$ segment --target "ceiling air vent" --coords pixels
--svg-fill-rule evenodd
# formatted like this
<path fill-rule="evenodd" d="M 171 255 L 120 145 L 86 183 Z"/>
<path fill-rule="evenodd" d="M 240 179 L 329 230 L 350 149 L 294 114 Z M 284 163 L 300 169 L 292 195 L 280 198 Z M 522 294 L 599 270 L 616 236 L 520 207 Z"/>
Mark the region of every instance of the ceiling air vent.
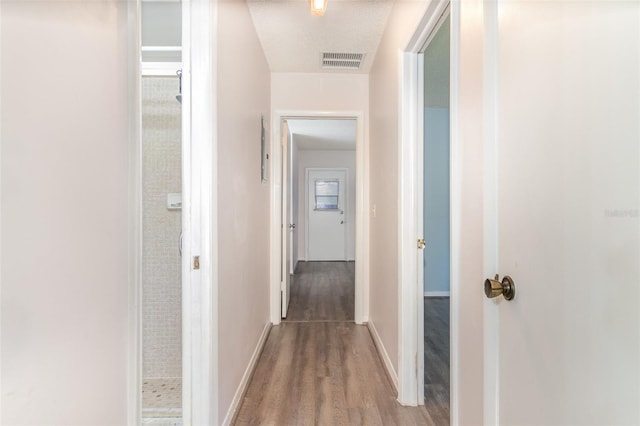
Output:
<path fill-rule="evenodd" d="M 356 70 L 360 69 L 365 54 L 361 53 L 330 53 L 324 52 L 322 55 L 322 69 Z"/>

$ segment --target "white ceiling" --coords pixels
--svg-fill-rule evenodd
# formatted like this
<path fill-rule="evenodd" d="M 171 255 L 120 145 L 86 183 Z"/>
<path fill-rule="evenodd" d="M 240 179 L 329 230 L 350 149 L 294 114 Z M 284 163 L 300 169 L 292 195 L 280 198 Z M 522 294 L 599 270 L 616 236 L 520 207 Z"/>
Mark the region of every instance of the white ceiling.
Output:
<path fill-rule="evenodd" d="M 355 150 L 356 146 L 356 120 L 352 119 L 287 119 L 290 132 L 294 135 L 293 139 L 300 150 Z"/>
<path fill-rule="evenodd" d="M 255 27 L 272 72 L 335 72 L 368 73 L 387 22 L 394 0 L 329 0 L 324 17 L 315 17 L 310 14 L 308 0 L 247 0 Z M 355 150 L 356 130 L 356 120 L 297 119 L 288 121 L 291 130 L 295 135 L 300 150 Z M 181 3 L 175 0 L 142 0 L 142 32 L 143 46 L 181 46 Z M 356 71 L 334 70 L 323 70 L 320 66 L 322 52 L 353 53 L 365 53 L 362 67 Z M 145 52 L 149 60 L 179 60 L 179 51 L 177 59 L 166 59 L 174 53 Z"/>
<path fill-rule="evenodd" d="M 331 72 L 368 73 L 372 64 L 394 0 L 329 0 L 326 12 L 323 17 L 314 17 L 310 13 L 308 0 L 247 0 L 256 30 L 272 72 Z M 356 71 L 334 70 L 323 70 L 320 65 L 322 52 L 355 53 L 366 53 L 361 69 Z"/>

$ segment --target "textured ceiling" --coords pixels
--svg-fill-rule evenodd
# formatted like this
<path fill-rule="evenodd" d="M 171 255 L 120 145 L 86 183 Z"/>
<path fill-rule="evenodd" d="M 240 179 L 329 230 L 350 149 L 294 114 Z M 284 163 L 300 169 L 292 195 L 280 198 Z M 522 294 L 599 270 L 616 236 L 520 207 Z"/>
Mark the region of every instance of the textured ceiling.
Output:
<path fill-rule="evenodd" d="M 308 0 L 247 0 L 256 30 L 272 72 L 331 72 L 368 73 L 372 63 L 394 0 L 329 0 L 326 12 L 323 17 L 315 17 L 310 14 Z M 322 52 L 359 53 L 366 53 L 361 69 L 356 71 L 334 70 L 323 70 L 320 65 Z"/>
<path fill-rule="evenodd" d="M 287 122 L 291 133 L 294 134 L 294 141 L 300 150 L 355 150 L 356 146 L 356 121 L 352 119 L 289 119 Z"/>

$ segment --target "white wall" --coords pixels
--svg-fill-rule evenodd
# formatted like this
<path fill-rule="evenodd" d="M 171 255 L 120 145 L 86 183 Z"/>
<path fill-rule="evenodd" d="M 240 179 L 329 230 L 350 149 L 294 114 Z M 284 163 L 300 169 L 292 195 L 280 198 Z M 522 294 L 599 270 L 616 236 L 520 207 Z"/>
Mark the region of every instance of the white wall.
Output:
<path fill-rule="evenodd" d="M 296 197 L 297 197 L 298 212 L 297 223 L 299 224 L 298 241 L 298 258 L 302 260 L 306 260 L 306 240 L 305 236 L 306 218 L 307 213 L 305 200 L 307 187 L 306 180 L 306 168 L 348 168 L 348 173 L 346 222 L 347 224 L 347 241 L 346 248 L 347 260 L 355 260 L 355 221 L 356 193 L 355 177 L 356 155 L 355 151 L 334 151 L 300 150 L 298 153 L 298 162 L 297 167 L 298 180 Z"/>
<path fill-rule="evenodd" d="M 424 13 L 426 3 L 421 1 L 410 2 L 401 1 L 395 2 L 369 77 L 370 81 L 370 170 L 370 208 L 376 212 L 371 214 L 370 233 L 370 321 L 374 323 L 385 349 L 396 372 L 398 367 L 398 293 L 399 289 L 398 280 L 398 149 L 399 81 L 399 53 L 405 46 Z"/>
<path fill-rule="evenodd" d="M 269 320 L 269 184 L 261 184 L 260 116 L 265 115 L 266 135 L 270 135 L 270 73 L 245 2 L 241 0 L 218 1 L 217 32 L 218 160 L 218 213 L 219 257 L 217 261 L 219 286 L 218 328 L 219 334 L 219 388 L 218 393 L 220 424 L 226 415 L 261 334 Z"/>
<path fill-rule="evenodd" d="M 273 73 L 271 80 L 271 91 L 272 95 L 271 102 L 272 110 L 316 111 L 328 112 L 335 111 L 363 111 L 365 115 L 365 121 L 367 121 L 369 106 L 368 76 L 357 74 L 325 74 Z"/>
<path fill-rule="evenodd" d="M 106 0 L 89 2 L 1 2 L 1 195 L 2 374 L 1 424 L 127 425 L 129 274 L 128 220 L 130 211 L 128 174 L 130 145 L 128 126 L 127 2 Z"/>

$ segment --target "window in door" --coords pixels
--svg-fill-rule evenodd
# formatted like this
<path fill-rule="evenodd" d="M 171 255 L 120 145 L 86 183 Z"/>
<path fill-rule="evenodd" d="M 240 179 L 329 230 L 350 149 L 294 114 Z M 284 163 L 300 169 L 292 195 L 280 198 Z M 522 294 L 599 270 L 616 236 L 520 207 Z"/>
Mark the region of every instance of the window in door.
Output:
<path fill-rule="evenodd" d="M 339 180 L 331 180 L 319 179 L 315 181 L 315 210 L 338 210 L 339 202 Z"/>

